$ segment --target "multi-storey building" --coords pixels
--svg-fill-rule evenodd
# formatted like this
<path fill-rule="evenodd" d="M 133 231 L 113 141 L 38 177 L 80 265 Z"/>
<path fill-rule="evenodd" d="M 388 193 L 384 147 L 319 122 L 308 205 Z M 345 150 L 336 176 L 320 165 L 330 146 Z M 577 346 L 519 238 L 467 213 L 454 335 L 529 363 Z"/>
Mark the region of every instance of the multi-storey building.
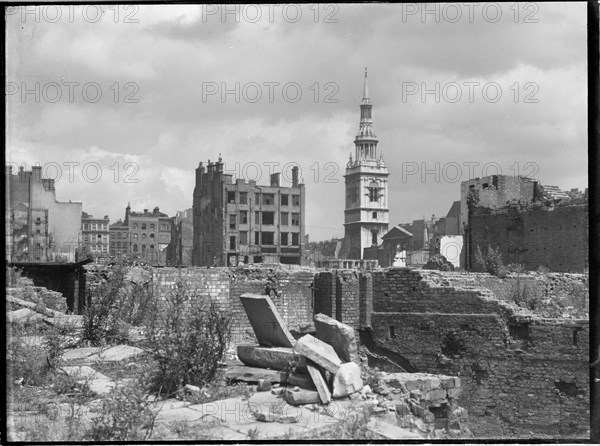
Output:
<path fill-rule="evenodd" d="M 96 257 L 108 257 L 109 253 L 109 218 L 107 215 L 102 218 L 94 218 L 92 215 L 82 212 L 81 221 L 82 219 L 82 244 L 89 246 L 91 253 Z"/>
<path fill-rule="evenodd" d="M 360 107 L 361 113 L 359 131 L 355 139 L 355 159 L 351 155 L 346 167 L 345 182 L 346 195 L 345 216 L 344 257 L 350 259 L 363 259 L 364 249 L 373 246 L 379 245 L 382 236 L 388 231 L 389 221 L 388 192 L 388 171 L 382 156 L 377 154 L 377 147 L 378 141 L 373 131 L 372 108 L 369 97 L 367 79 L 367 73 L 365 68 L 363 98 Z"/>
<path fill-rule="evenodd" d="M 125 222 L 128 226 L 129 232 L 130 252 L 138 255 L 140 259 L 152 264 L 159 265 L 166 265 L 166 249 L 170 241 L 171 229 L 171 221 L 167 214 L 160 212 L 159 208 L 155 207 L 151 213 L 146 209 L 141 212 L 131 211 L 129 204 L 126 209 L 126 213 Z"/>
<path fill-rule="evenodd" d="M 120 256 L 130 253 L 129 230 L 128 225 L 124 223 L 121 219 L 109 226 L 109 252 L 111 257 Z"/>
<path fill-rule="evenodd" d="M 302 264 L 305 236 L 305 187 L 298 179 L 298 166 L 292 169 L 292 187 L 282 186 L 280 182 L 281 173 L 272 173 L 269 186 L 259 186 L 252 180 L 237 179 L 233 182 L 233 175 L 223 173 L 223 163 L 220 157 L 216 164 L 209 161 L 206 167 L 201 162 L 196 171 L 196 183 L 194 191 L 193 212 L 193 225 L 194 237 L 193 260 L 194 265 L 207 266 L 220 266 L 244 263 L 269 263 Z"/>
<path fill-rule="evenodd" d="M 42 166 L 33 166 L 31 171 L 25 171 L 21 166 L 17 174 L 13 174 L 11 166 L 6 166 L 5 190 L 6 204 L 5 216 L 7 225 L 6 232 L 6 257 L 13 261 L 75 261 L 75 253 L 81 239 L 81 225 L 82 203 L 78 202 L 61 202 L 56 200 L 55 180 L 42 178 Z"/>

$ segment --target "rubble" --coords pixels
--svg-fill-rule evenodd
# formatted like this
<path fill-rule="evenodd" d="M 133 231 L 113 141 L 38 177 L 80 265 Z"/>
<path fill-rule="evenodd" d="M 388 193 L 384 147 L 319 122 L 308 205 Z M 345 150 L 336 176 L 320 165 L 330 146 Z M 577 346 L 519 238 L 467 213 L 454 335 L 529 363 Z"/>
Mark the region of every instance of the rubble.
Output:
<path fill-rule="evenodd" d="M 307 365 L 308 371 L 316 388 L 319 395 L 320 399 L 323 404 L 328 404 L 331 400 L 331 393 L 328 387 L 328 385 L 323 376 L 317 365 L 309 361 Z"/>
<path fill-rule="evenodd" d="M 359 363 L 358 349 L 355 337 L 354 329 L 348 325 L 342 323 L 326 315 L 320 313 L 314 316 L 314 321 L 316 332 L 316 338 L 331 345 L 339 357 L 344 362 L 354 362 Z"/>
<path fill-rule="evenodd" d="M 295 339 L 288 329 L 270 297 L 266 295 L 248 294 L 243 294 L 240 298 L 256 337 L 261 346 L 274 347 L 293 347 L 295 343 Z"/>
<path fill-rule="evenodd" d="M 359 365 L 353 362 L 348 362 L 341 365 L 337 373 L 335 374 L 333 384 L 333 397 L 338 398 L 344 397 L 361 390 L 363 386 L 363 381 L 361 377 L 361 370 Z"/>
<path fill-rule="evenodd" d="M 288 386 L 285 391 L 285 396 L 286 400 L 289 404 L 296 405 L 300 405 L 317 403 L 321 402 L 319 394 L 316 390 L 312 390 L 302 389 L 301 388 Z"/>
<path fill-rule="evenodd" d="M 277 369 L 284 369 L 287 367 L 295 367 L 302 370 L 306 370 L 306 362 L 304 358 L 296 353 L 292 348 L 280 347 L 264 347 L 252 345 L 239 345 L 237 348 L 237 356 L 241 362 L 250 367 L 255 367 Z"/>
<path fill-rule="evenodd" d="M 298 340 L 295 347 L 296 350 L 307 358 L 313 361 L 331 373 L 336 374 L 342 363 L 332 346 L 316 338 L 309 334 L 307 334 Z"/>
<path fill-rule="evenodd" d="M 225 376 L 227 380 L 234 381 L 256 382 L 257 383 L 261 380 L 265 380 L 274 383 L 280 383 L 285 384 L 288 380 L 288 373 L 280 371 L 274 370 L 242 366 L 234 366 L 225 372 Z"/>

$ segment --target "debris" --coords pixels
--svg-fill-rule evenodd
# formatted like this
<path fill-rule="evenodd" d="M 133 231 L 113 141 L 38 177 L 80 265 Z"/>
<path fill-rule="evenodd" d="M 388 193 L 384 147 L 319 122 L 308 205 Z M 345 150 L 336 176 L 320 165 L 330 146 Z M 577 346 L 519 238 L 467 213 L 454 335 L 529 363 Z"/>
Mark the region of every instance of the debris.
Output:
<path fill-rule="evenodd" d="M 253 367 L 268 368 L 281 370 L 291 366 L 300 369 L 306 369 L 306 360 L 291 348 L 285 347 L 266 347 L 250 345 L 239 345 L 237 348 L 237 356 L 241 362 L 248 366 Z"/>
<path fill-rule="evenodd" d="M 289 404 L 296 405 L 300 405 L 318 403 L 320 402 L 320 398 L 318 392 L 313 390 L 302 389 L 298 388 L 298 390 L 287 387 L 285 394 L 286 400 Z"/>
<path fill-rule="evenodd" d="M 295 347 L 297 351 L 324 368 L 325 369 L 333 374 L 336 374 L 342 364 L 342 363 L 332 346 L 316 338 L 309 334 L 307 334 L 298 340 Z"/>
<path fill-rule="evenodd" d="M 257 389 L 258 392 L 266 392 L 271 390 L 271 382 L 267 380 L 263 379 L 259 379 Z"/>
<path fill-rule="evenodd" d="M 361 390 L 364 384 L 362 379 L 360 366 L 352 361 L 341 365 L 338 372 L 334 375 L 333 390 L 333 396 L 337 398 L 346 396 Z"/>
<path fill-rule="evenodd" d="M 293 347 L 296 342 L 286 325 L 270 297 L 266 295 L 248 294 L 243 294 L 240 298 L 256 337 L 260 345 L 270 347 Z"/>
<path fill-rule="evenodd" d="M 286 383 L 288 379 L 288 373 L 280 371 L 242 366 L 235 366 L 225 372 L 226 379 L 233 381 L 258 382 L 261 378 L 273 383 L 275 382 L 280 383 Z"/>
<path fill-rule="evenodd" d="M 342 323 L 326 315 L 320 313 L 314 316 L 315 325 L 317 338 L 325 342 L 333 347 L 335 351 L 343 362 L 359 362 L 358 349 L 354 329 L 348 325 Z"/>
<path fill-rule="evenodd" d="M 323 404 L 328 404 L 331 400 L 331 393 L 325 380 L 321 372 L 315 364 L 309 361 L 307 364 L 308 371 L 316 388 L 319 395 L 320 399 Z"/>
<path fill-rule="evenodd" d="M 289 374 L 288 380 L 289 384 L 303 388 L 311 390 L 315 390 L 316 388 L 311 377 L 311 376 L 303 374 L 295 373 Z"/>

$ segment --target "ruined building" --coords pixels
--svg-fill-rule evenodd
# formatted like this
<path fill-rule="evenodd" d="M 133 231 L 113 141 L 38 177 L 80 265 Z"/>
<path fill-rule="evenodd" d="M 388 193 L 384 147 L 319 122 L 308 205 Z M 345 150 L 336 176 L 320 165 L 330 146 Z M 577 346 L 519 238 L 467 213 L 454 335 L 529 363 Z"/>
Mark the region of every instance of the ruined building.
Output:
<path fill-rule="evenodd" d="M 292 169 L 292 184 L 289 188 L 280 184 L 281 173 L 272 174 L 269 186 L 259 186 L 252 180 L 237 179 L 234 183 L 232 174 L 224 174 L 222 161 L 220 157 L 217 162 L 204 166 L 201 162 L 196 171 L 196 179 L 193 200 L 193 264 L 199 266 L 221 266 L 252 263 L 270 263 L 301 264 L 304 256 L 305 210 L 305 186 L 299 182 L 297 166 Z"/>
<path fill-rule="evenodd" d="M 372 105 L 369 98 L 366 68 L 365 70 L 363 97 L 360 107 L 361 115 L 358 134 L 355 139 L 355 158 L 351 155 L 346 167 L 345 182 L 346 197 L 345 214 L 344 256 L 349 259 L 363 259 L 365 248 L 379 245 L 382 236 L 388 231 L 389 219 L 388 196 L 388 171 L 381 154 L 376 153 L 378 141 L 373 131 L 372 113 Z"/>
<path fill-rule="evenodd" d="M 91 253 L 96 257 L 108 257 L 109 253 L 109 218 L 107 215 L 102 218 L 94 218 L 93 215 L 82 212 L 82 244 L 89 246 Z"/>
<path fill-rule="evenodd" d="M 126 208 L 124 221 L 119 220 L 114 224 L 110 226 L 110 255 L 135 254 L 141 261 L 154 265 L 166 265 L 167 256 L 166 251 L 171 239 L 171 220 L 167 214 L 160 212 L 159 207 L 155 207 L 151 213 L 147 208 L 140 212 L 132 211 L 129 203 Z"/>
<path fill-rule="evenodd" d="M 75 261 L 75 252 L 80 242 L 81 228 L 82 202 L 61 202 L 56 200 L 55 180 L 42 178 L 42 166 L 32 166 L 32 171 L 26 171 L 21 167 L 18 173 L 13 174 L 11 166 L 7 166 L 5 179 L 6 215 L 6 255 L 9 260 L 22 262 L 59 260 L 66 261 Z"/>
<path fill-rule="evenodd" d="M 193 236 L 193 209 L 189 208 L 184 211 L 178 211 L 175 217 L 171 217 L 171 240 L 167 249 L 167 265 L 174 266 L 192 266 Z"/>

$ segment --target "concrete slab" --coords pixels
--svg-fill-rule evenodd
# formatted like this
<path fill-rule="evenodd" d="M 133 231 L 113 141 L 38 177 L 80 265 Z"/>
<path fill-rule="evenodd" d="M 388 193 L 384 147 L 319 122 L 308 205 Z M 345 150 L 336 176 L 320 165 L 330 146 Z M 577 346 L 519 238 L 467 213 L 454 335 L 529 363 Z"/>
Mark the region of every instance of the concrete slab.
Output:
<path fill-rule="evenodd" d="M 295 366 L 298 369 L 306 370 L 306 363 L 305 358 L 296 352 L 292 348 L 282 347 L 266 347 L 251 345 L 239 345 L 237 348 L 237 355 L 241 362 L 248 366 L 252 367 L 267 368 L 279 370 L 288 369 Z"/>
<path fill-rule="evenodd" d="M 262 379 L 266 380 L 272 383 L 287 383 L 288 377 L 288 373 L 275 370 L 266 369 L 243 366 L 233 366 L 224 373 L 227 380 L 236 381 L 253 382 L 257 382 Z"/>
<path fill-rule="evenodd" d="M 295 347 L 297 351 L 325 369 L 333 374 L 336 374 L 340 367 L 342 362 L 335 351 L 332 346 L 316 338 L 309 334 L 307 334 L 298 340 Z"/>
<path fill-rule="evenodd" d="M 270 297 L 266 295 L 248 294 L 243 294 L 240 298 L 257 339 L 261 346 L 274 347 L 293 347 L 295 343 L 295 339 L 290 332 Z"/>
<path fill-rule="evenodd" d="M 66 366 L 61 368 L 68 375 L 74 377 L 78 383 L 87 383 L 91 391 L 96 393 L 99 395 L 104 395 L 109 393 L 116 384 L 107 376 L 100 373 L 88 366 Z"/>
<path fill-rule="evenodd" d="M 331 393 L 327 384 L 321 372 L 315 363 L 310 362 L 306 364 L 310 375 L 319 395 L 320 399 L 323 404 L 328 404 L 331 400 Z"/>
<path fill-rule="evenodd" d="M 99 347 L 84 347 L 82 348 L 78 348 L 64 352 L 62 356 L 62 360 L 70 361 L 83 360 L 99 352 L 102 349 Z"/>
<path fill-rule="evenodd" d="M 300 419 L 300 414 L 295 408 L 287 403 L 283 397 L 283 395 L 274 395 L 270 393 L 257 393 L 250 397 L 248 404 L 251 412 L 257 421 L 267 422 L 290 423 L 297 423 Z"/>
<path fill-rule="evenodd" d="M 146 353 L 145 351 L 139 348 L 131 346 L 123 345 L 118 345 L 97 353 L 89 357 L 88 360 L 92 361 L 109 362 L 115 362 L 129 360 L 133 359 L 142 355 Z"/>
<path fill-rule="evenodd" d="M 321 313 L 314 316 L 314 320 L 316 332 L 316 338 L 321 340 L 332 346 L 340 358 L 344 362 L 359 362 L 358 349 L 354 329 L 350 326 L 342 323 L 324 314 Z"/>

